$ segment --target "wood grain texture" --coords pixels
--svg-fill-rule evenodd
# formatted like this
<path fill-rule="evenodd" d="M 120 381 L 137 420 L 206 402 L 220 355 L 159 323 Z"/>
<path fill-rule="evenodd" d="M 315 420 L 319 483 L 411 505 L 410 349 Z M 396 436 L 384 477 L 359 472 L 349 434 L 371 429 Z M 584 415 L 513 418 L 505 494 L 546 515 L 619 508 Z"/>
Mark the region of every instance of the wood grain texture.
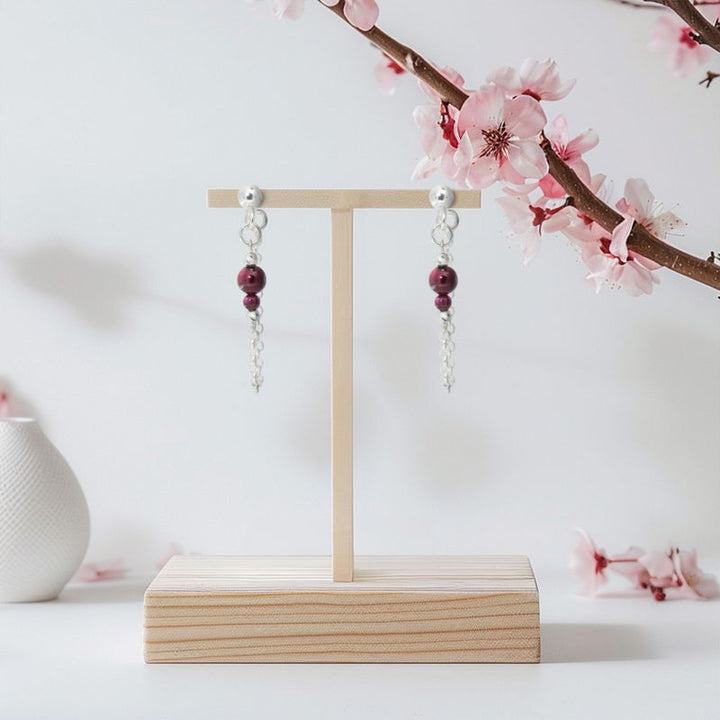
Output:
<path fill-rule="evenodd" d="M 353 580 L 353 337 L 353 211 L 349 209 L 331 209 L 332 237 L 331 265 L 332 287 L 331 419 L 332 519 L 332 538 L 333 580 L 349 582 Z"/>
<path fill-rule="evenodd" d="M 427 190 L 371 190 L 363 189 L 327 190 L 263 189 L 263 208 L 323 208 L 346 209 L 371 208 L 409 208 L 430 208 Z M 239 208 L 238 197 L 238 189 L 208 189 L 207 194 L 207 204 L 209 208 Z M 479 190 L 455 190 L 454 208 L 480 208 L 481 194 Z"/>
<path fill-rule="evenodd" d="M 520 556 L 476 557 L 356 557 L 355 582 L 332 582 L 329 557 L 260 557 L 174 556 L 146 590 L 144 609 L 144 649 L 146 663 L 236 662 L 539 662 L 540 656 L 538 589 L 528 559 Z"/>

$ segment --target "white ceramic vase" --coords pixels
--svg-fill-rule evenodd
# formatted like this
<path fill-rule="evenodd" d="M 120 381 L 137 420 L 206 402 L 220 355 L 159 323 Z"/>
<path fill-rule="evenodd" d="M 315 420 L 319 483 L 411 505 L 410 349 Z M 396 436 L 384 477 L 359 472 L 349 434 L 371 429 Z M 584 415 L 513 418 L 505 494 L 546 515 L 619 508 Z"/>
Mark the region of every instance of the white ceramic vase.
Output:
<path fill-rule="evenodd" d="M 54 599 L 77 570 L 84 557 L 89 542 L 89 514 L 84 494 L 73 472 L 63 457 L 47 438 L 35 420 L 24 418 L 0 419 L 0 602 L 28 602 Z"/>

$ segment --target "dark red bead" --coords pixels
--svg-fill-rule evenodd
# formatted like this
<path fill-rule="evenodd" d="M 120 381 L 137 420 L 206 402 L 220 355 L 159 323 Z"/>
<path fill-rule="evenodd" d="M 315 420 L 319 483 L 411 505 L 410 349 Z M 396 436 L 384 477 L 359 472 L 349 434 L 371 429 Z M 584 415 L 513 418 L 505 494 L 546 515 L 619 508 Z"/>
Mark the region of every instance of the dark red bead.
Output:
<path fill-rule="evenodd" d="M 266 284 L 266 276 L 261 267 L 254 265 L 247 265 L 239 272 L 237 280 L 240 289 L 249 294 L 256 294 L 263 290 Z"/>
<path fill-rule="evenodd" d="M 243 304 L 246 309 L 251 312 L 257 310 L 260 305 L 260 298 L 255 294 L 247 294 L 243 300 Z"/>
<path fill-rule="evenodd" d="M 429 278 L 430 287 L 438 294 L 446 295 L 454 291 L 458 283 L 457 275 L 454 269 L 446 265 L 439 265 L 431 271 Z"/>
<path fill-rule="evenodd" d="M 452 304 L 452 300 L 450 296 L 446 294 L 438 294 L 434 301 L 435 306 L 439 311 L 444 312 L 448 311 Z"/>

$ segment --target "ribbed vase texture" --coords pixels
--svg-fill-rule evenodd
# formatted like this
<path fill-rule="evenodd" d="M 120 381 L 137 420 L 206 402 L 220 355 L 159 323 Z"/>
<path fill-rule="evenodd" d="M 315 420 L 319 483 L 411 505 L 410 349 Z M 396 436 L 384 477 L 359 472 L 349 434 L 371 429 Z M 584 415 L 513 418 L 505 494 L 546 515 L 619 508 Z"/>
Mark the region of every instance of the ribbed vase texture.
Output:
<path fill-rule="evenodd" d="M 73 472 L 63 457 L 47 438 L 35 420 L 21 418 L 0 419 L 0 602 L 20 602 L 49 600 L 55 598 L 75 572 L 83 560 L 89 542 L 89 514 L 84 494 Z"/>

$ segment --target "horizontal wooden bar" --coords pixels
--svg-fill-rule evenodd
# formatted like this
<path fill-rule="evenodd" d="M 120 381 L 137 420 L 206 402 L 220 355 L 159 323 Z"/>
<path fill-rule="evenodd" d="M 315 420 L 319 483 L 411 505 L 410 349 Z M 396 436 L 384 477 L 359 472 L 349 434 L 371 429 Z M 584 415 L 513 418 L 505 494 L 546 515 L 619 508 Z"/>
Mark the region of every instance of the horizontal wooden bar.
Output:
<path fill-rule="evenodd" d="M 369 190 L 365 189 L 327 190 L 301 190 L 263 189 L 263 208 L 320 208 L 343 209 L 370 208 L 404 208 L 413 209 L 430 207 L 428 196 L 430 190 Z M 207 194 L 207 203 L 209 208 L 239 208 L 238 189 L 208 189 Z M 481 203 L 481 192 L 477 190 L 455 190 L 454 208 L 479 208 Z"/>

